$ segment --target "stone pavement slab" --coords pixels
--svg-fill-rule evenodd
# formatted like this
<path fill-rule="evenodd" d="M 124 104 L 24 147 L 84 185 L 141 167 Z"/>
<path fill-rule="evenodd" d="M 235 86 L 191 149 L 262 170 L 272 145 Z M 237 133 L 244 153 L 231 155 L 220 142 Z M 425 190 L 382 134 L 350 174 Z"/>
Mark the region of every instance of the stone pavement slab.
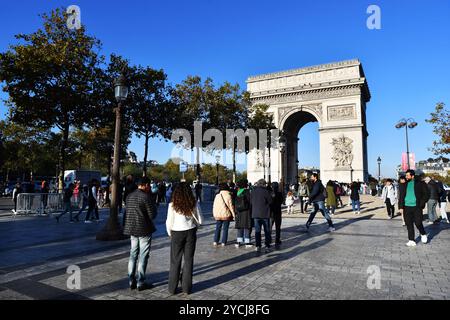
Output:
<path fill-rule="evenodd" d="M 394 299 L 450 299 L 450 275 L 449 224 L 426 226 L 431 240 L 427 245 L 419 244 L 414 248 L 406 248 L 407 235 L 399 217 L 389 221 L 377 198 L 368 197 L 363 199 L 367 210 L 360 216 L 341 216 L 339 211 L 334 218 L 337 232 L 327 232 L 327 224 L 319 215 L 308 233 L 304 226 L 308 215 L 285 216 L 282 227 L 282 245 L 279 250 L 258 254 L 254 250 L 234 247 L 236 232 L 233 223 L 230 229 L 230 244 L 224 248 L 213 248 L 212 243 L 214 223 L 210 213 L 211 204 L 203 204 L 203 211 L 206 215 L 206 224 L 198 231 L 198 243 L 195 257 L 193 294 L 186 296 L 179 295 L 171 296 L 167 291 L 170 245 L 164 226 L 166 207 L 162 206 L 157 219 L 158 231 L 153 239 L 147 278 L 156 285 L 154 289 L 141 292 L 128 290 L 127 271 L 129 240 L 109 243 L 95 241 L 95 233 L 101 229 L 107 217 L 107 211 L 102 211 L 103 224 L 78 224 L 58 223 L 50 218 L 24 217 L 13 219 L 6 217 L 0 218 L 0 232 L 4 239 L 0 247 L 0 299 L 34 299 L 157 300 L 277 300 Z M 70 265 L 77 265 L 81 271 L 81 290 L 68 289 L 67 282 L 70 275 L 65 272 Z M 367 288 L 374 266 L 380 270 L 380 287 L 373 289 Z"/>

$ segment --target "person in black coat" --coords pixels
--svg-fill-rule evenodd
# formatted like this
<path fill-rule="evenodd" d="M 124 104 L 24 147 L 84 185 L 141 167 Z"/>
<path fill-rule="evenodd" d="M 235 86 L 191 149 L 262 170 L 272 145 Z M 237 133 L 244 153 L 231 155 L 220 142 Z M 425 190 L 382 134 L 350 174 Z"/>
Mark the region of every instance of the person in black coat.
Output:
<path fill-rule="evenodd" d="M 262 228 L 264 228 L 265 240 L 266 252 L 268 252 L 271 246 L 272 238 L 271 240 L 270 219 L 270 207 L 272 200 L 271 195 L 267 189 L 265 180 L 262 179 L 257 182 L 256 187 L 252 190 L 251 195 L 251 199 L 252 217 L 254 222 L 255 232 L 255 243 L 257 252 L 261 252 L 261 234 Z"/>
<path fill-rule="evenodd" d="M 360 195 L 359 193 L 361 185 L 359 182 L 353 182 L 350 187 L 350 192 L 351 192 L 350 196 L 352 207 L 353 212 L 356 214 L 360 214 L 361 212 L 361 208 Z"/>
<path fill-rule="evenodd" d="M 250 192 L 248 188 L 248 184 L 246 180 L 238 181 L 238 187 L 235 200 L 234 199 L 236 217 L 235 220 L 235 226 L 237 230 L 237 244 L 235 245 L 238 249 L 241 245 L 245 245 L 249 249 L 251 246 L 251 230 L 252 226 L 251 203 Z"/>
<path fill-rule="evenodd" d="M 306 228 L 308 231 L 318 211 L 320 211 L 328 223 L 330 232 L 335 231 L 335 229 L 331 218 L 329 215 L 327 210 L 325 206 L 326 190 L 319 178 L 318 174 L 313 173 L 311 177 L 311 182 L 313 183 L 311 191 L 308 202 L 314 206 L 314 210 L 311 214 L 306 224 Z"/>
<path fill-rule="evenodd" d="M 416 246 L 415 238 L 414 225 L 415 224 L 421 235 L 421 239 L 424 244 L 428 243 L 428 238 L 423 225 L 423 211 L 429 199 L 429 193 L 427 185 L 419 178 L 415 178 L 415 170 L 408 170 L 406 173 L 407 184 L 399 189 L 399 206 L 400 212 L 404 215 L 405 221 L 408 231 L 408 235 L 409 241 L 406 246 Z"/>
<path fill-rule="evenodd" d="M 136 190 L 138 188 L 134 180 L 134 178 L 132 175 L 128 175 L 126 179 L 125 186 L 123 194 L 123 200 L 125 203 L 126 205 L 126 200 L 129 194 L 130 194 Z M 125 226 L 126 214 L 126 206 L 125 204 L 125 208 L 123 211 L 123 218 L 122 225 Z"/>
<path fill-rule="evenodd" d="M 145 277 L 146 269 L 150 253 L 152 235 L 156 230 L 153 220 L 155 219 L 157 213 L 154 209 L 149 200 L 148 194 L 150 190 L 150 180 L 144 176 L 138 183 L 138 189 L 127 196 L 126 203 L 127 212 L 124 229 L 124 234 L 130 236 L 131 244 L 130 257 L 128 267 L 128 273 L 130 289 L 137 289 L 140 291 L 153 287 L 152 284 L 145 282 Z M 136 274 L 137 267 L 137 276 Z"/>
<path fill-rule="evenodd" d="M 271 209 L 271 230 L 275 224 L 276 234 L 275 244 L 278 248 L 282 243 L 281 238 L 282 211 L 281 209 L 283 202 L 283 194 L 279 190 L 279 184 L 273 181 L 271 191 L 272 196 Z"/>
<path fill-rule="evenodd" d="M 399 177 L 398 186 L 398 190 L 397 194 L 399 195 L 400 198 L 400 195 L 405 193 L 406 191 L 406 189 L 407 181 L 405 176 L 401 176 Z M 402 217 L 403 225 L 404 226 L 406 226 L 406 224 L 403 210 L 402 210 L 399 205 L 399 210 Z"/>

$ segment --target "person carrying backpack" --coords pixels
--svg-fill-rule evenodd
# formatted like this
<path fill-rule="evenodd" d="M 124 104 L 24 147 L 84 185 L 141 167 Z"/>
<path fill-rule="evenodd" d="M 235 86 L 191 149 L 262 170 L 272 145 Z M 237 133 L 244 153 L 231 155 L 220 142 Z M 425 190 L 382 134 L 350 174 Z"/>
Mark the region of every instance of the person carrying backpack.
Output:
<path fill-rule="evenodd" d="M 248 185 L 247 181 L 243 180 L 238 183 L 238 187 L 235 202 L 235 211 L 236 217 L 235 226 L 237 230 L 237 241 L 236 248 L 239 248 L 245 244 L 245 248 L 251 248 L 251 236 L 250 231 L 252 227 L 251 205 L 250 192 L 248 189 Z"/>
<path fill-rule="evenodd" d="M 303 180 L 301 184 L 299 186 L 298 196 L 300 201 L 300 205 L 301 213 L 303 214 L 307 209 L 308 204 L 307 199 L 309 196 L 310 189 L 306 180 Z"/>

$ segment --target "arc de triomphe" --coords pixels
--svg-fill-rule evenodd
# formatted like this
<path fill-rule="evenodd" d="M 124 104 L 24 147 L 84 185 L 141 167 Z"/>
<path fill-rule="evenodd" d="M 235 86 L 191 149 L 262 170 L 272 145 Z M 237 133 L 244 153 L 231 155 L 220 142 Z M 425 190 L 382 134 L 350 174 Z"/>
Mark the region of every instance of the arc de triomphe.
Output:
<path fill-rule="evenodd" d="M 247 82 L 253 104 L 266 104 L 270 106 L 268 112 L 273 114 L 276 127 L 282 132 L 286 139 L 286 147 L 283 151 L 278 148 L 271 148 L 270 153 L 271 162 L 269 166 L 268 155 L 269 151 L 256 150 L 249 153 L 248 160 L 248 180 L 253 183 L 265 176 L 267 181 L 270 172 L 271 181 L 282 181 L 289 184 L 294 183 L 298 174 L 297 154 L 298 150 L 298 134 L 300 129 L 309 122 L 319 122 L 320 150 L 320 169 L 321 179 L 325 184 L 329 179 L 348 183 L 352 181 L 368 181 L 367 142 L 368 133 L 366 123 L 366 104 L 370 101 L 371 96 L 360 60 L 345 61 L 250 77 Z"/>

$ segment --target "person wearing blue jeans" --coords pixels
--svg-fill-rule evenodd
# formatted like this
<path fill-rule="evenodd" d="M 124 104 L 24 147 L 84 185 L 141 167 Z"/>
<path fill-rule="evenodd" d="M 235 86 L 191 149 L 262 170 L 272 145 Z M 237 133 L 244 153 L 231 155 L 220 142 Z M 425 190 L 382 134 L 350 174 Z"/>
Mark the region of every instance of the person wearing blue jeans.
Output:
<path fill-rule="evenodd" d="M 254 223 L 255 231 L 255 238 L 256 252 L 261 252 L 261 229 L 264 228 L 265 237 L 266 253 L 270 251 L 271 243 L 272 242 L 271 235 L 270 217 L 271 215 L 271 205 L 273 200 L 271 194 L 268 190 L 266 181 L 262 179 L 257 182 L 256 186 L 253 190 L 250 195 L 251 205 L 251 210 Z"/>
<path fill-rule="evenodd" d="M 360 212 L 360 200 L 351 200 L 352 204 L 352 208 L 353 212 L 355 212 L 357 214 L 361 213 Z"/>
<path fill-rule="evenodd" d="M 240 244 L 244 244 L 247 246 L 249 246 L 251 242 L 251 240 L 250 229 L 237 229 L 237 247 L 241 246 L 240 245 Z"/>
<path fill-rule="evenodd" d="M 313 184 L 310 195 L 309 199 L 309 203 L 314 205 L 314 211 L 311 213 L 306 225 L 306 228 L 309 229 L 318 211 L 320 211 L 324 217 L 327 221 L 329 226 L 329 231 L 331 232 L 335 231 L 335 229 L 332 221 L 325 206 L 325 199 L 328 195 L 326 194 L 326 190 L 319 178 L 318 174 L 313 173 L 311 177 L 311 181 Z"/>
<path fill-rule="evenodd" d="M 227 245 L 230 222 L 234 220 L 236 215 L 235 212 L 232 195 L 230 188 L 227 184 L 223 183 L 219 185 L 219 193 L 215 197 L 213 205 L 213 216 L 216 221 L 216 225 L 214 237 L 214 247 L 218 247 L 219 242 L 223 248 Z M 222 231 L 222 241 L 220 242 L 220 235 Z"/>
<path fill-rule="evenodd" d="M 123 234 L 130 236 L 131 243 L 130 256 L 128 264 L 128 274 L 130 289 L 132 290 L 136 289 L 140 291 L 152 288 L 153 284 L 145 282 L 145 276 L 150 250 L 152 235 L 156 230 L 155 226 L 153 222 L 156 218 L 157 214 L 150 202 L 148 195 L 150 191 L 150 180 L 144 176 L 138 183 L 138 189 L 127 196 L 126 202 L 127 214 Z"/>
<path fill-rule="evenodd" d="M 128 265 L 128 274 L 130 287 L 136 284 L 139 289 L 145 285 L 145 275 L 150 253 L 151 244 L 152 236 L 142 237 L 137 237 L 131 236 L 131 244 L 130 257 Z M 136 266 L 137 268 L 137 278 L 136 275 Z"/>
<path fill-rule="evenodd" d="M 355 214 L 357 215 L 361 213 L 360 206 L 360 197 L 359 193 L 360 185 L 358 182 L 353 182 L 350 187 L 351 193 L 350 197 L 352 205 L 352 209 Z"/>
<path fill-rule="evenodd" d="M 313 203 L 314 211 L 311 213 L 307 223 L 308 230 L 313 221 L 318 211 L 319 212 L 320 211 L 325 219 L 326 219 L 329 225 L 330 231 L 334 231 L 334 227 L 331 219 L 325 206 L 325 202 L 323 201 L 318 201 L 320 202 L 315 202 Z"/>
<path fill-rule="evenodd" d="M 265 240 L 265 246 L 266 248 L 270 248 L 272 242 L 271 233 L 270 223 L 270 219 L 256 218 L 254 218 L 255 234 L 255 242 L 256 248 L 261 248 L 262 244 L 262 238 L 261 231 L 262 233 L 262 228 L 264 228 Z"/>
<path fill-rule="evenodd" d="M 214 238 L 214 243 L 217 244 L 222 243 L 222 245 L 226 245 L 228 240 L 228 233 L 229 229 L 230 221 L 216 221 L 216 226 Z M 220 243 L 220 237 L 222 231 L 222 240 Z"/>

